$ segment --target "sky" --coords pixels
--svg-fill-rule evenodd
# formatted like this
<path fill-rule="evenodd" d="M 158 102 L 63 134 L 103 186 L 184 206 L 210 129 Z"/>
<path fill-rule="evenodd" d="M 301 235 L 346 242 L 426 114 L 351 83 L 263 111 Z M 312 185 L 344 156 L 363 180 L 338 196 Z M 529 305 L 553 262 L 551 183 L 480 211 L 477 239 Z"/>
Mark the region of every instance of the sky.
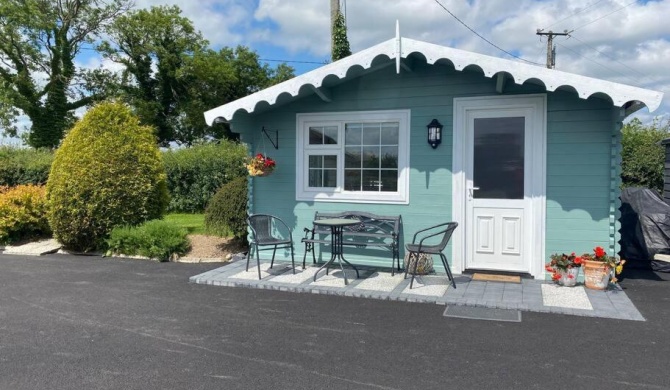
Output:
<path fill-rule="evenodd" d="M 571 31 L 569 37 L 556 37 L 556 69 L 569 72 L 664 92 L 662 106 L 651 114 L 645 107 L 635 115 L 647 124 L 655 119 L 666 121 L 670 116 L 670 0 L 405 0 L 339 0 L 347 21 L 348 37 L 353 53 L 395 37 L 395 21 L 399 20 L 401 36 L 512 60 L 521 61 L 495 47 L 543 67 L 546 60 L 546 38 L 536 35 L 536 29 L 558 32 Z M 272 67 L 282 60 L 294 67 L 298 75 L 317 68 L 330 59 L 330 0 L 135 0 L 137 9 L 161 5 L 178 5 L 213 47 L 244 45 L 256 51 Z M 89 67 L 106 66 L 114 69 L 114 65 L 105 63 L 91 51 L 85 51 L 78 64 Z M 0 144 L 11 141 L 0 139 Z"/>

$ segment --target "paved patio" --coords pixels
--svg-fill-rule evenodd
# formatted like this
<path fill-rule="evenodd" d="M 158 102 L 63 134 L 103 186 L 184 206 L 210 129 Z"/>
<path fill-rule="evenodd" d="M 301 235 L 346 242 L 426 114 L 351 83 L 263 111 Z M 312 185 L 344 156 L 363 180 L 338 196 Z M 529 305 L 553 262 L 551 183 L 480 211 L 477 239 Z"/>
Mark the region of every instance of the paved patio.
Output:
<path fill-rule="evenodd" d="M 392 277 L 390 270 L 359 266 L 360 278 L 356 279 L 355 271 L 344 268 L 350 283 L 344 286 L 342 271 L 338 268 L 331 269 L 329 275 L 322 271 L 314 282 L 313 277 L 319 267 L 310 265 L 303 271 L 299 266 L 293 274 L 289 263 L 275 262 L 273 269 L 269 269 L 270 262 L 261 262 L 262 279 L 258 281 L 258 271 L 253 260 L 248 272 L 244 270 L 246 262 L 242 256 L 236 256 L 230 264 L 190 277 L 192 283 L 220 286 L 256 288 L 291 292 L 334 295 L 375 299 L 416 302 L 515 310 L 641 321 L 646 321 L 619 285 L 606 291 L 591 290 L 579 285 L 571 288 L 557 286 L 551 282 L 523 278 L 521 284 L 471 280 L 470 275 L 455 275 L 457 288 L 452 287 L 444 273 L 416 277 L 413 288 L 409 288 L 410 278 L 404 279 L 401 272 Z"/>

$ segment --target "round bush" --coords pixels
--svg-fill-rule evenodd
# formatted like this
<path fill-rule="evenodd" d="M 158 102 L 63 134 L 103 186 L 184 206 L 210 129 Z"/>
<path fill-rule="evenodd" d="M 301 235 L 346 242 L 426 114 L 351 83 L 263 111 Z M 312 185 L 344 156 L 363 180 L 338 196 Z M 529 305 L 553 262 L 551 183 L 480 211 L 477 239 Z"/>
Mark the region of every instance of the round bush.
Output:
<path fill-rule="evenodd" d="M 167 191 L 165 170 L 152 128 L 141 125 L 128 107 L 120 103 L 106 102 L 93 107 L 69 132 L 56 152 L 47 184 L 47 197 L 49 204 L 48 218 L 55 238 L 69 249 L 80 251 L 90 251 L 104 246 L 104 241 L 115 226 L 134 226 L 151 219 L 160 218 L 169 200 Z"/>
<path fill-rule="evenodd" d="M 12 243 L 27 238 L 47 236 L 50 232 L 46 214 L 47 208 L 45 190 L 44 186 L 24 185 L 20 185 L 15 187 L 4 187 L 0 186 L 0 244 Z"/>
<path fill-rule="evenodd" d="M 231 235 L 240 239 L 246 239 L 247 231 L 247 176 L 235 178 L 219 189 L 210 201 L 205 212 L 205 226 L 210 232 L 224 236 Z"/>

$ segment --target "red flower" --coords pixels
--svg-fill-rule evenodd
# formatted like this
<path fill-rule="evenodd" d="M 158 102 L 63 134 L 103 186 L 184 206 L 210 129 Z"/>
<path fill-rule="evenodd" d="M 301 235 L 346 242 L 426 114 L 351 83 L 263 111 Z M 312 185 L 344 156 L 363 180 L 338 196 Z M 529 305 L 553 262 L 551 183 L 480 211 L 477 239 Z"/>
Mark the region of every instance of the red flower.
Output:
<path fill-rule="evenodd" d="M 545 267 L 546 271 L 550 272 L 552 273 L 556 271 L 550 266 L 552 265 L 546 265 Z"/>
<path fill-rule="evenodd" d="M 574 264 L 579 265 L 580 265 L 584 262 L 583 261 L 581 257 L 575 257 L 574 262 Z"/>
<path fill-rule="evenodd" d="M 594 252 L 596 257 L 602 257 L 606 254 L 603 248 L 598 246 L 599 247 L 594 248 Z"/>
<path fill-rule="evenodd" d="M 556 273 L 555 272 L 552 276 L 552 280 L 554 280 L 555 281 L 560 279 L 561 278 L 560 274 Z"/>

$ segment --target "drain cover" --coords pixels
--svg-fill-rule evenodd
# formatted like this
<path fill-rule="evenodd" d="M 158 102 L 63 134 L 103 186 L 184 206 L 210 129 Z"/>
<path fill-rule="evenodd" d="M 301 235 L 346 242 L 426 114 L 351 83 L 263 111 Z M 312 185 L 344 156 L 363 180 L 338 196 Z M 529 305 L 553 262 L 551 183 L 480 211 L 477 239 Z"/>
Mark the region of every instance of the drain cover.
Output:
<path fill-rule="evenodd" d="M 450 317 L 470 319 L 486 320 L 512 322 L 521 322 L 521 313 L 519 310 L 491 308 L 467 306 L 461 306 L 453 305 L 446 308 L 443 315 L 446 317 Z"/>

